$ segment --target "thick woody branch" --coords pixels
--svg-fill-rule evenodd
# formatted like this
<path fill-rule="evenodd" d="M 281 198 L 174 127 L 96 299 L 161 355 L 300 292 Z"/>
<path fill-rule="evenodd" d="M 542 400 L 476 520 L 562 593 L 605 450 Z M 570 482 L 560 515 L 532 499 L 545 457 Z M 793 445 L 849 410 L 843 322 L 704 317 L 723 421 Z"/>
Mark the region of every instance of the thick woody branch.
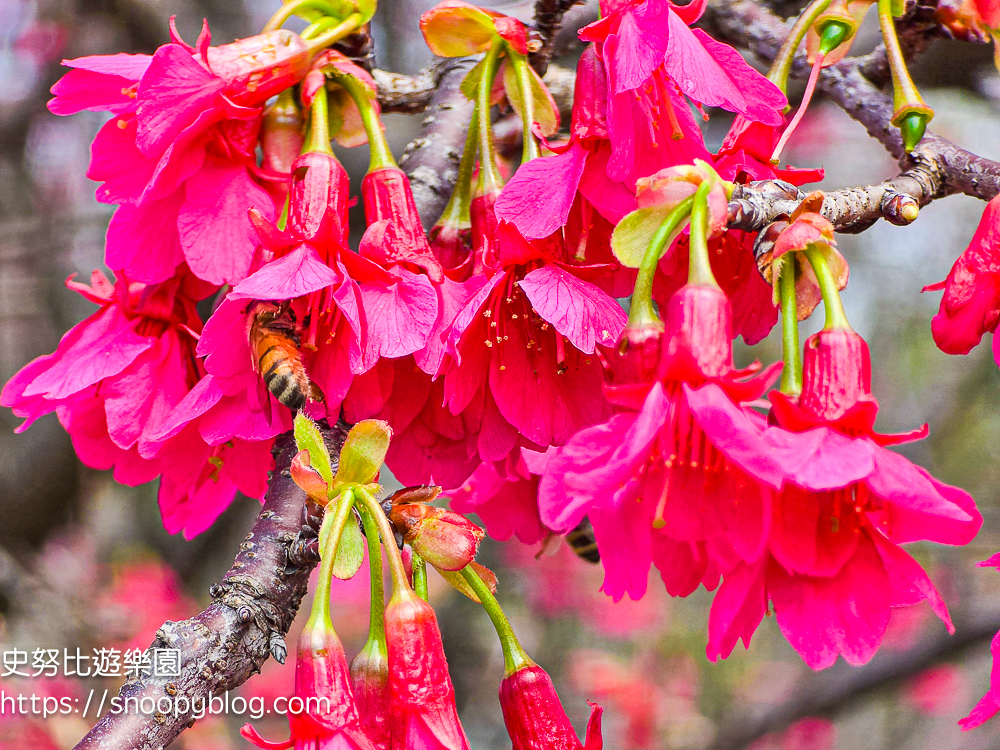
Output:
<path fill-rule="evenodd" d="M 437 87 L 431 97 L 418 137 L 408 145 L 400 161 L 400 165 L 409 177 L 417 207 L 425 228 L 432 226 L 444 209 L 456 180 L 465 138 L 469 130 L 474 105 L 461 91 L 461 82 L 476 63 L 476 58 L 465 57 L 442 60 L 439 64 L 442 68 Z"/>
<path fill-rule="evenodd" d="M 414 75 L 408 75 L 373 69 L 372 74 L 376 84 L 378 101 L 382 111 L 411 114 L 424 111 L 430 103 L 442 76 L 446 69 L 445 64 L 447 60 L 440 58 Z"/>
<path fill-rule="evenodd" d="M 542 42 L 541 47 L 530 56 L 532 66 L 543 76 L 553 54 L 558 33 L 562 25 L 565 14 L 574 6 L 580 4 L 584 0 L 536 0 L 534 7 L 534 27 Z"/>
<path fill-rule="evenodd" d="M 993 611 L 978 613 L 956 624 L 956 632 L 953 636 L 944 632 L 903 653 L 881 652 L 867 665 L 860 668 L 841 663 L 825 671 L 807 675 L 796 686 L 791 699 L 762 714 L 742 714 L 733 716 L 721 728 L 709 750 L 742 750 L 767 733 L 780 731 L 799 719 L 817 716 L 831 716 L 855 702 L 874 693 L 893 688 L 926 669 L 944 660 L 957 658 L 965 651 L 988 641 L 1000 630 L 1000 615 Z"/>
<path fill-rule="evenodd" d="M 222 582 L 211 588 L 213 603 L 201 613 L 183 622 L 166 622 L 158 631 L 149 649 L 180 649 L 181 673 L 178 677 L 138 676 L 129 678 L 118 692 L 123 706 L 136 706 L 130 701 L 169 699 L 173 711 L 147 714 L 133 708 L 120 713 L 107 713 L 76 746 L 76 750 L 160 750 L 194 722 L 194 715 L 210 697 L 236 688 L 258 672 L 270 654 L 283 663 L 287 650 L 283 640 L 304 596 L 315 558 L 301 554 L 303 541 L 316 534 L 303 528 L 304 493 L 291 481 L 289 469 L 296 448 L 290 432 L 276 440 L 276 468 L 271 477 L 264 507 Z M 332 456 L 337 457 L 348 430 L 340 424 L 326 432 Z"/>
<path fill-rule="evenodd" d="M 849 58 L 823 70 L 818 86 L 820 90 L 866 128 L 899 162 L 904 176 L 916 170 L 935 177 L 938 183 L 919 184 L 920 188 L 934 188 L 932 193 L 910 193 L 909 189 L 919 187 L 904 180 L 891 188 L 908 194 L 921 205 L 946 195 L 961 193 L 988 200 L 1000 193 L 1000 164 L 978 156 L 929 131 L 912 154 L 905 155 L 899 130 L 891 125 L 892 103 L 865 74 L 870 75 L 881 83 L 885 80 L 883 53 L 877 50 L 864 58 Z M 719 37 L 729 42 L 749 49 L 765 60 L 773 60 L 788 31 L 786 24 L 767 9 L 752 0 L 712 0 L 706 19 Z M 864 209 L 857 221 L 844 217 L 841 223 L 848 227 L 862 227 L 873 218 L 873 201 L 880 201 L 879 186 L 860 189 L 867 194 L 860 207 Z M 809 69 L 804 57 L 800 54 L 793 67 L 793 74 L 804 78 Z M 910 51 L 920 51 L 919 34 L 911 31 L 905 36 Z M 918 18 L 917 27 L 925 36 L 936 32 Z"/>

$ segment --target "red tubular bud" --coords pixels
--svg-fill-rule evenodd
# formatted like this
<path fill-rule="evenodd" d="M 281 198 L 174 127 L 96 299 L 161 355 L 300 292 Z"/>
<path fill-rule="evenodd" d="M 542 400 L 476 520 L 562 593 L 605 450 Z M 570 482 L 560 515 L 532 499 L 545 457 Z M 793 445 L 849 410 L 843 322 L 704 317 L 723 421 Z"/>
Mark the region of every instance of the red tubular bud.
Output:
<path fill-rule="evenodd" d="M 387 656 L 376 643 L 371 642 L 355 657 L 350 666 L 350 677 L 363 731 L 377 750 L 388 750 L 390 741 L 389 716 L 390 706 L 389 702 L 388 663 Z"/>
<path fill-rule="evenodd" d="M 265 110 L 260 135 L 260 140 L 263 158 L 261 167 L 275 173 L 286 174 L 291 172 L 293 163 L 301 152 L 304 139 L 303 130 L 303 119 L 299 108 L 291 97 L 280 97 Z"/>
<path fill-rule="evenodd" d="M 726 295 L 717 287 L 690 284 L 684 286 L 673 295 L 667 305 L 663 351 L 659 375 L 665 378 L 696 382 L 701 378 L 721 377 L 733 370 L 732 347 L 732 312 Z"/>
<path fill-rule="evenodd" d="M 415 203 L 408 177 L 399 167 L 388 166 L 369 172 L 362 181 L 362 191 L 366 220 L 369 226 L 381 221 L 387 222 L 387 231 L 391 233 L 391 242 L 380 243 L 372 248 L 385 256 L 372 259 L 382 264 L 407 262 L 426 270 L 432 280 L 439 281 L 443 280 L 443 270 L 440 263 L 434 255 L 426 238 Z"/>
<path fill-rule="evenodd" d="M 404 540 L 427 562 L 437 568 L 448 571 L 458 571 L 473 561 L 478 551 L 479 545 L 485 534 L 484 530 L 461 515 L 450 510 L 414 503 L 405 503 L 394 506 L 390 514 L 390 520 L 404 533 Z"/>
<path fill-rule="evenodd" d="M 869 401 L 871 394 L 871 366 L 868 346 L 859 334 L 849 330 L 824 330 L 810 337 L 804 346 L 803 389 L 798 403 L 803 410 L 825 420 L 835 421 L 860 401 Z"/>
<path fill-rule="evenodd" d="M 321 245 L 333 244 L 345 249 L 348 247 L 348 228 L 349 176 L 344 168 L 333 155 L 313 152 L 301 155 L 293 161 L 288 224 L 290 230 L 302 238 Z"/>
<path fill-rule="evenodd" d="M 470 746 L 459 721 L 455 704 L 455 695 L 435 614 L 430 606 L 410 591 L 396 593 L 386 609 L 385 622 L 388 650 L 390 707 L 390 725 L 393 747 L 427 750 L 469 750 Z"/>
<path fill-rule="evenodd" d="M 541 667 L 535 665 L 523 668 L 504 678 L 499 693 L 504 720 L 514 750 L 601 750 L 603 743 L 601 735 L 601 708 L 593 703 L 585 744 L 581 744 L 562 706 L 551 679 Z"/>
<path fill-rule="evenodd" d="M 206 53 L 208 66 L 212 73 L 225 80 L 227 85 L 223 93 L 238 105 L 251 107 L 261 105 L 271 97 L 299 83 L 308 71 L 312 57 L 312 51 L 298 35 L 284 29 L 280 29 L 239 40 L 229 44 L 208 48 Z"/>

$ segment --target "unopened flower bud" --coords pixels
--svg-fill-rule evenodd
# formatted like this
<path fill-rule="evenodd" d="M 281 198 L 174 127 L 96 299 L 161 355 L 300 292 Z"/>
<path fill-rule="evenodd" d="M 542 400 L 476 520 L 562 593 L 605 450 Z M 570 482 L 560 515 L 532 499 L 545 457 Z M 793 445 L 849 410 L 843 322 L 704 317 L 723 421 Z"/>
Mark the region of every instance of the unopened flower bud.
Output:
<path fill-rule="evenodd" d="M 427 562 L 437 568 L 448 571 L 461 570 L 475 558 L 481 541 L 485 535 L 484 530 L 461 515 L 452 511 L 419 503 L 403 503 L 393 507 L 389 519 L 403 532 L 405 541 Z"/>
<path fill-rule="evenodd" d="M 459 721 L 455 704 L 454 688 L 450 678 L 442 641 L 435 614 L 431 606 L 411 592 L 403 591 L 394 595 L 385 611 L 385 628 L 388 650 L 390 706 L 390 728 L 393 747 L 429 750 L 469 750 L 469 743 Z"/>
<path fill-rule="evenodd" d="M 601 750 L 603 743 L 601 732 L 602 708 L 591 703 L 591 716 L 588 724 L 585 744 L 581 744 L 562 706 L 550 676 L 540 666 L 533 665 L 518 670 L 502 679 L 499 695 L 504 720 L 514 750 Z"/>
<path fill-rule="evenodd" d="M 349 175 L 333 154 L 310 152 L 299 156 L 293 161 L 288 221 L 288 228 L 299 237 L 320 245 L 334 244 L 344 249 L 348 248 L 348 228 Z"/>
<path fill-rule="evenodd" d="M 350 677 L 360 718 L 361 727 L 377 750 L 388 750 L 390 740 L 389 715 L 388 657 L 383 649 L 384 645 L 376 639 L 368 642 L 365 647 L 350 664 Z"/>
<path fill-rule="evenodd" d="M 265 110 L 260 133 L 260 139 L 262 154 L 262 167 L 277 174 L 286 174 L 292 172 L 292 164 L 301 152 L 304 138 L 303 133 L 303 120 L 301 112 L 293 96 L 284 93 Z"/>

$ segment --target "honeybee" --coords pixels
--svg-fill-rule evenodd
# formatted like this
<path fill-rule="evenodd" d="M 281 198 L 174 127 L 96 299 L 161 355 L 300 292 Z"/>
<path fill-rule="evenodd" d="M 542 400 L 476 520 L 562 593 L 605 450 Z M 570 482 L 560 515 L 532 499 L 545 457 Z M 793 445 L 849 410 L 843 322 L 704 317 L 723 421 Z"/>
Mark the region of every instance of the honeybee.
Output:
<path fill-rule="evenodd" d="M 295 314 L 288 303 L 256 302 L 251 309 L 253 316 L 249 331 L 249 339 L 255 372 L 260 374 L 268 390 L 284 405 L 295 412 L 303 407 L 307 399 L 323 401 L 322 394 L 307 376 L 299 348 L 301 342 Z"/>
<path fill-rule="evenodd" d="M 586 515 L 575 528 L 562 536 L 552 533 L 543 541 L 541 549 L 536 555 L 536 559 L 546 555 L 556 554 L 560 545 L 560 540 L 564 540 L 571 550 L 584 561 L 595 564 L 600 563 L 601 559 L 597 545 L 594 530 Z"/>
<path fill-rule="evenodd" d="M 564 536 L 567 544 L 577 556 L 586 561 L 595 564 L 600 563 L 601 559 L 597 544 L 594 529 L 586 515 L 577 526 Z"/>

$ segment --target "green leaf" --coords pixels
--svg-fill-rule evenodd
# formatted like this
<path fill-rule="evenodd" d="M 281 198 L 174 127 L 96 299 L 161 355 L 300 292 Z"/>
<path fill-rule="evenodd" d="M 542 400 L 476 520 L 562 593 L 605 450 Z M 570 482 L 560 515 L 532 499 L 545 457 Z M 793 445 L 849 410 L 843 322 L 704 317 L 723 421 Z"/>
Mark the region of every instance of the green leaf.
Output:
<path fill-rule="evenodd" d="M 479 598 L 468 583 L 463 576 L 461 571 L 445 571 L 435 568 L 440 575 L 451 585 L 461 593 L 476 603 L 481 603 Z M 497 584 L 497 579 L 495 574 L 489 569 L 477 562 L 471 562 L 471 567 L 478 573 L 480 577 L 492 592 L 495 593 Z"/>
<path fill-rule="evenodd" d="M 356 7 L 362 16 L 361 23 L 364 24 L 369 22 L 373 17 L 377 8 L 377 4 L 376 0 L 356 0 Z"/>
<path fill-rule="evenodd" d="M 426 12 L 420 17 L 420 27 L 428 47 L 436 55 L 444 57 L 457 57 L 473 55 L 483 51 L 489 46 L 496 34 L 494 19 L 501 14 L 494 11 L 488 11 L 469 4 L 448 4 L 440 3 Z"/>
<path fill-rule="evenodd" d="M 369 419 L 358 423 L 351 429 L 341 451 L 339 464 L 336 475 L 332 482 L 332 493 L 339 493 L 339 487 L 356 484 L 365 485 L 374 482 L 383 463 L 392 435 L 392 430 L 388 423 L 380 420 Z"/>
<path fill-rule="evenodd" d="M 332 574 L 339 579 L 346 580 L 353 578 L 358 572 L 363 564 L 366 542 L 352 511 L 343 530 L 338 543 L 334 562 L 332 570 Z"/>
<path fill-rule="evenodd" d="M 558 130 L 560 121 L 558 108 L 551 94 L 537 73 L 522 55 L 515 61 L 512 53 L 503 63 L 501 71 L 506 96 L 516 113 L 521 116 L 523 108 L 523 97 L 519 86 L 517 69 L 522 66 L 528 73 L 530 94 L 533 106 L 533 118 L 538 124 L 543 135 L 549 137 Z"/>
<path fill-rule="evenodd" d="M 294 436 L 299 450 L 305 450 L 309 452 L 311 467 L 318 472 L 329 487 L 333 481 L 333 474 L 329 452 L 324 441 L 322 433 L 317 424 L 300 411 L 294 419 Z"/>
<path fill-rule="evenodd" d="M 656 232 L 670 211 L 660 207 L 639 208 L 623 218 L 616 227 L 612 236 L 612 249 L 617 259 L 626 267 L 637 268 L 641 265 L 644 256 Z M 664 247 L 669 250 L 670 242 Z M 687 222 L 683 222 L 680 228 L 684 227 Z"/>
<path fill-rule="evenodd" d="M 477 96 L 478 87 L 483 74 L 485 59 L 479 61 L 466 75 L 463 79 L 460 88 L 463 94 L 471 101 L 475 101 Z"/>

